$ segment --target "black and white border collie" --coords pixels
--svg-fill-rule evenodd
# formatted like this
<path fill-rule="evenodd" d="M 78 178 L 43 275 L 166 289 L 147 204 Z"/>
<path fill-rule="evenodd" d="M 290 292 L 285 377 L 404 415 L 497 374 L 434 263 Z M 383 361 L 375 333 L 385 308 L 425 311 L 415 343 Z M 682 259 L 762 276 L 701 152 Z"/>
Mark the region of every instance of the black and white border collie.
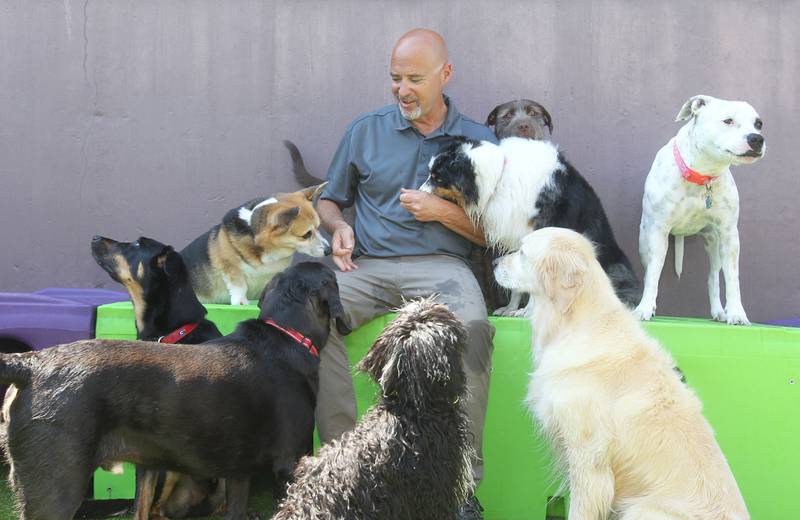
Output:
<path fill-rule="evenodd" d="M 637 305 L 641 295 L 639 282 L 627 257 L 616 243 L 611 227 L 598 197 L 590 185 L 550 142 L 514 137 L 503 138 L 499 144 L 457 137 L 430 160 L 430 178 L 420 189 L 453 201 L 461 206 L 474 222 L 482 227 L 488 244 L 503 252 L 516 251 L 520 246 L 523 237 L 534 230 L 551 226 L 571 229 L 581 233 L 596 244 L 599 262 L 610 278 L 619 298 L 632 309 Z M 496 311 L 499 315 L 523 315 L 527 311 L 518 311 L 520 295 L 513 293 L 509 305 Z"/>

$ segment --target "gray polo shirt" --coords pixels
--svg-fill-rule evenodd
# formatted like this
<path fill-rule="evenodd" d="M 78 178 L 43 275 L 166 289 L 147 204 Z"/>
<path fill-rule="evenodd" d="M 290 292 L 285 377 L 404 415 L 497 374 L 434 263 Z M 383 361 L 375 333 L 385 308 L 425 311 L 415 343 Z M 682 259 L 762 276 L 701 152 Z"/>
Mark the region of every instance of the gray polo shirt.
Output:
<path fill-rule="evenodd" d="M 464 135 L 473 139 L 497 142 L 490 129 L 462 115 L 445 95 L 448 110 L 446 119 L 441 127 L 425 137 L 402 116 L 396 103 L 358 117 L 350 124 L 335 154 L 327 175 L 328 183 L 321 197 L 335 202 L 341 207 L 355 206 L 356 254 L 383 257 L 410 255 L 445 254 L 468 258 L 472 246 L 471 242 L 446 228 L 438 222 L 419 222 L 399 204 L 400 188 L 418 189 L 428 177 L 428 163 L 447 136 Z"/>

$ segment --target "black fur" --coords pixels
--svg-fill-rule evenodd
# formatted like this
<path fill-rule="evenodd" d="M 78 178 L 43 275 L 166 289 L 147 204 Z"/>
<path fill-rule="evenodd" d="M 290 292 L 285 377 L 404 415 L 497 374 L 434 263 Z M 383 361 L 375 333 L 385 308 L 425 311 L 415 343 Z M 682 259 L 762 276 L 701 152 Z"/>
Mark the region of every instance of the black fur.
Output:
<path fill-rule="evenodd" d="M 0 383 L 15 382 L 18 394 L 10 407 L 5 445 L 12 467 L 9 477 L 24 518 L 70 520 L 81 502 L 90 474 L 97 466 L 124 459 L 150 468 L 164 468 L 209 478 L 222 477 L 227 479 L 228 520 L 245 520 L 250 474 L 270 469 L 276 477 L 276 493 L 279 497 L 297 460 L 311 448 L 319 359 L 283 333 L 260 321 L 267 317 L 302 332 L 320 348 L 328 341 L 330 319 L 335 319 L 341 333 L 349 331 L 341 306 L 334 272 L 318 263 L 301 263 L 280 274 L 272 289 L 261 297 L 259 318 L 242 322 L 232 334 L 200 345 L 166 346 L 149 342 L 89 340 L 21 355 L 0 355 Z M 30 376 L 18 378 L 26 370 Z"/>
<path fill-rule="evenodd" d="M 599 262 L 612 281 L 617 296 L 628 306 L 632 308 L 638 305 L 641 295 L 640 285 L 628 258 L 617 244 L 612 229 L 599 198 L 591 186 L 581 174 L 559 153 L 558 157 L 561 167 L 554 172 L 551 185 L 543 188 L 536 203 L 535 228 L 552 227 L 568 228 L 581 233 L 594 243 Z"/>
<path fill-rule="evenodd" d="M 446 307 L 426 299 L 407 304 L 382 333 L 358 367 L 369 374 L 380 386 L 379 401 L 364 416 L 355 429 L 322 448 L 317 457 L 305 457 L 299 464 L 286 498 L 273 520 L 386 520 L 399 519 L 432 520 L 455 519 L 460 505 L 465 501 L 471 488 L 471 450 L 466 416 L 460 404 L 465 392 L 465 377 L 462 366 L 462 352 L 466 334 L 465 328 Z"/>
<path fill-rule="evenodd" d="M 430 168 L 430 175 L 431 181 L 436 187 L 456 191 L 462 195 L 465 203 L 470 204 L 476 204 L 478 200 L 478 191 L 474 176 L 463 175 L 463 171 L 474 170 L 473 164 L 468 156 L 460 151 L 466 143 L 473 148 L 481 146 L 481 142 L 464 137 L 458 137 L 452 142 L 443 146 L 437 154 Z"/>

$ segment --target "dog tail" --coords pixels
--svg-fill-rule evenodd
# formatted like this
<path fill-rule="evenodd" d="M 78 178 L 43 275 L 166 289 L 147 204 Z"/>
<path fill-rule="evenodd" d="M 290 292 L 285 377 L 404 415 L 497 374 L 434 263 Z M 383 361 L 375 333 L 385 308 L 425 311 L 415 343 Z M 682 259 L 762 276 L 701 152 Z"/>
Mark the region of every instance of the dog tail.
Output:
<path fill-rule="evenodd" d="M 0 384 L 4 384 L 8 385 L 12 384 L 18 387 L 26 386 L 32 380 L 32 371 L 27 361 L 28 357 L 17 354 L 0 354 Z"/>
<path fill-rule="evenodd" d="M 674 251 L 675 257 L 674 262 L 674 266 L 677 277 L 680 278 L 682 273 L 683 260 L 684 250 L 684 237 L 675 235 L 674 238 Z"/>
<path fill-rule="evenodd" d="M 304 162 L 297 146 L 289 140 L 284 140 L 283 143 L 289 151 L 292 161 L 293 173 L 296 181 L 302 186 L 307 187 L 318 185 L 325 182 L 324 180 L 316 177 L 309 173 L 305 166 Z"/>

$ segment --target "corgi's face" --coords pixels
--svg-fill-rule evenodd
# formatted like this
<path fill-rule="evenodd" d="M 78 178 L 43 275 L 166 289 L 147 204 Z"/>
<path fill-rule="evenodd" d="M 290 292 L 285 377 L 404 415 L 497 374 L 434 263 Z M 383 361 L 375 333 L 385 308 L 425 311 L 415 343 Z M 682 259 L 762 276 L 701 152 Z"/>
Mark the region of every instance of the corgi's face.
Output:
<path fill-rule="evenodd" d="M 267 254 L 272 250 L 290 250 L 316 257 L 320 257 L 330 253 L 330 247 L 327 241 L 319 231 L 320 219 L 313 206 L 311 192 L 306 190 L 287 194 L 279 194 L 265 201 L 254 208 L 250 217 L 250 224 L 253 231 L 255 244 Z"/>

